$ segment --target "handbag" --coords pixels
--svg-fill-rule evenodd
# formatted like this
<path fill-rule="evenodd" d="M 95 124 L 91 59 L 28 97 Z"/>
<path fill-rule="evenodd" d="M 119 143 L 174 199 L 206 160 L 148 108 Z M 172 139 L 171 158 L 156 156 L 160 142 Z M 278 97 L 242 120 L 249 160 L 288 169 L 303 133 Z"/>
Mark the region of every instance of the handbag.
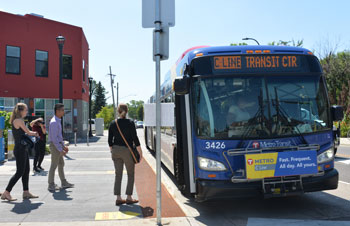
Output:
<path fill-rule="evenodd" d="M 118 130 L 123 139 L 129 150 L 132 156 L 134 163 L 136 164 L 140 162 L 140 155 L 135 146 L 133 146 L 133 148 L 130 147 L 123 134 L 121 131 L 119 126 L 117 120 L 115 120 Z"/>
<path fill-rule="evenodd" d="M 20 142 L 22 145 L 27 147 L 31 149 L 34 147 L 35 143 L 36 143 L 41 139 L 35 136 L 30 136 L 27 134 L 23 134 L 21 138 Z"/>

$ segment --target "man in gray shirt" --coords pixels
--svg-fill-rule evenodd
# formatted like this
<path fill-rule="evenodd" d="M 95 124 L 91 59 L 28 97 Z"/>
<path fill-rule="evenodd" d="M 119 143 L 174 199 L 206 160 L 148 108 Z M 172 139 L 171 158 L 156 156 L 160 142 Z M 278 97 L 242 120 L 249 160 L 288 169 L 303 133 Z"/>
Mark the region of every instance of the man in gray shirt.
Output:
<path fill-rule="evenodd" d="M 74 184 L 69 183 L 66 179 L 64 173 L 64 161 L 63 156 L 65 156 L 68 151 L 68 148 L 64 146 L 64 143 L 62 135 L 62 130 L 61 121 L 64 114 L 64 105 L 60 103 L 56 104 L 54 109 L 55 111 L 55 116 L 51 119 L 49 127 L 49 138 L 50 142 L 51 160 L 51 164 L 48 177 L 48 184 L 49 182 L 48 190 L 52 192 L 61 189 L 54 183 L 55 171 L 58 166 L 58 172 L 61 182 L 63 189 L 68 188 L 74 187 Z"/>

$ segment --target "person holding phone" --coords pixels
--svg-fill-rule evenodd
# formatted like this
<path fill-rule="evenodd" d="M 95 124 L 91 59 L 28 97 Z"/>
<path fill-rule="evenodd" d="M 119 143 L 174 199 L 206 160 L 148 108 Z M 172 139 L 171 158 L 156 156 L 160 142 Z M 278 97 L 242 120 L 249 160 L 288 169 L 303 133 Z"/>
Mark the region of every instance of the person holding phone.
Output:
<path fill-rule="evenodd" d="M 38 118 L 30 123 L 30 125 L 32 128 L 32 130 L 38 133 L 40 137 L 40 139 L 35 145 L 35 154 L 33 166 L 33 171 L 39 173 L 40 173 L 40 171 L 44 170 L 41 166 L 42 163 L 45 155 L 46 141 L 46 127 L 45 127 L 43 118 Z"/>

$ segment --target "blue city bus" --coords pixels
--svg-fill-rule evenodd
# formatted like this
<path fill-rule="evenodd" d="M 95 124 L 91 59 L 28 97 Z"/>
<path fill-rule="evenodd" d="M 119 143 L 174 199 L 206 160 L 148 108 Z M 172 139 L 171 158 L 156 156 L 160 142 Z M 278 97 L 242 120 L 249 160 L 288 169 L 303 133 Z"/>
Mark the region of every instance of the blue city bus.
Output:
<path fill-rule="evenodd" d="M 333 121 L 342 120 L 344 110 L 339 106 L 330 106 L 325 79 L 318 59 L 309 50 L 297 47 L 277 46 L 227 46 L 223 47 L 194 47 L 184 53 L 166 75 L 161 87 L 161 103 L 174 103 L 174 127 L 161 127 L 161 140 L 162 162 L 175 177 L 178 187 L 184 195 L 194 197 L 198 201 L 220 198 L 262 196 L 266 198 L 301 194 L 308 192 L 336 189 L 338 185 L 338 173 L 334 166 L 334 153 L 336 146 L 337 132 L 333 130 Z M 145 127 L 145 140 L 148 149 L 155 150 L 155 127 Z M 153 103 L 156 99 L 152 96 L 149 101 Z"/>

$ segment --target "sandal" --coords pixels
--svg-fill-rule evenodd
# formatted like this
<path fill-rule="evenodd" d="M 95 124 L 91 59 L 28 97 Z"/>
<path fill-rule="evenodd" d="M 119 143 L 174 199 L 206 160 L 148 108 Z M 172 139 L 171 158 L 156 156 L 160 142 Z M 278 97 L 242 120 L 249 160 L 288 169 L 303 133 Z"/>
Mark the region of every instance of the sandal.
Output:
<path fill-rule="evenodd" d="M 134 199 L 130 200 L 126 200 L 126 204 L 134 204 L 140 202 L 138 200 Z"/>
<path fill-rule="evenodd" d="M 126 201 L 122 199 L 123 200 L 116 200 L 116 205 L 118 206 L 126 203 Z"/>

